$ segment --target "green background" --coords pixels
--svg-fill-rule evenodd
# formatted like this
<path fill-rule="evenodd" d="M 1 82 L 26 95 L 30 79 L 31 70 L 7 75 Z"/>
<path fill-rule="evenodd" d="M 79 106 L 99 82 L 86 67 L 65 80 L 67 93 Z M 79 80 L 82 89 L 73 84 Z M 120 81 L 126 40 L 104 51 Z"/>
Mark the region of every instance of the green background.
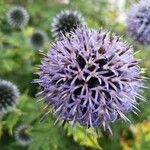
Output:
<path fill-rule="evenodd" d="M 143 92 L 148 102 L 144 103 L 142 102 L 139 107 L 141 111 L 138 116 L 131 114 L 127 114 L 132 123 L 131 124 L 118 121 L 112 124 L 113 135 L 110 134 L 99 129 L 99 136 L 95 135 L 92 135 L 90 129 L 87 135 L 84 128 L 80 126 L 77 127 L 75 134 L 72 128 L 68 125 L 63 126 L 59 125 L 54 126 L 55 117 L 49 115 L 43 122 L 39 123 L 40 117 L 44 112 L 42 104 L 36 102 L 38 98 L 34 96 L 38 91 L 38 85 L 32 83 L 33 79 L 38 77 L 34 74 L 36 71 L 36 65 L 40 64 L 41 56 L 38 50 L 34 49 L 29 46 L 27 41 L 35 29 L 42 29 L 48 34 L 49 42 L 41 49 L 47 53 L 50 43 L 55 40 L 52 37 L 50 30 L 53 17 L 62 10 L 69 9 L 77 10 L 82 13 L 89 27 L 97 29 L 97 30 L 101 28 L 115 32 L 132 45 L 135 51 L 141 50 L 135 57 L 143 60 L 140 65 L 142 67 L 147 68 L 145 76 L 149 77 L 150 73 L 149 69 L 150 65 L 150 47 L 148 46 L 139 45 L 136 41 L 128 37 L 125 22 L 126 13 L 128 9 L 136 0 L 81 0 L 71 0 L 69 4 L 61 4 L 53 0 L 0 0 L 0 78 L 11 81 L 17 85 L 21 93 L 19 103 L 16 108 L 4 115 L 4 116 L 0 121 L 0 150 L 75 150 L 97 150 L 101 149 L 108 150 L 130 149 L 135 150 L 146 150 L 150 149 L 150 106 L 149 102 L 150 94 L 148 90 Z M 24 6 L 30 15 L 30 19 L 28 24 L 23 30 L 13 29 L 7 24 L 6 15 L 10 7 L 17 4 Z M 27 124 L 32 126 L 32 130 L 30 132 L 32 142 L 29 146 L 23 147 L 16 141 L 13 134 L 16 127 L 21 124 Z M 150 80 L 145 83 L 148 87 L 150 84 Z"/>

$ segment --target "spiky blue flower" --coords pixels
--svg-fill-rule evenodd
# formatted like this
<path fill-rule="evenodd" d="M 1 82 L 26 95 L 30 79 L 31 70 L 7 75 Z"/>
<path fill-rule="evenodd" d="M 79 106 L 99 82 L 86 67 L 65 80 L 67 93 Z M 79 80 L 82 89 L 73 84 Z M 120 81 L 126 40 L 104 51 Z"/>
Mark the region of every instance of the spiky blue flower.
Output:
<path fill-rule="evenodd" d="M 142 44 L 150 44 L 150 5 L 149 1 L 144 0 L 142 1 L 141 1 L 137 3 L 132 6 L 131 7 L 128 13 L 127 20 L 127 27 L 129 35 Z"/>
<path fill-rule="evenodd" d="M 36 49 L 39 49 L 43 47 L 48 40 L 47 34 L 45 33 L 46 32 L 40 29 L 36 30 L 35 30 L 29 39 L 29 42 L 30 46 Z"/>
<path fill-rule="evenodd" d="M 57 40 L 62 38 L 62 34 L 65 35 L 65 34 L 70 32 L 76 29 L 78 28 L 76 27 L 80 27 L 85 25 L 85 21 L 81 14 L 77 11 L 69 10 L 64 10 L 62 11 L 54 17 L 53 22 L 52 20 L 51 30 L 52 34 L 55 39 L 57 39 Z"/>
<path fill-rule="evenodd" d="M 7 111 L 8 109 L 16 106 L 16 105 L 18 101 L 19 95 L 19 91 L 16 85 L 15 85 L 9 81 L 1 80 L 0 81 L 0 113 L 8 112 Z"/>
<path fill-rule="evenodd" d="M 31 128 L 30 126 L 26 125 L 22 124 L 24 125 L 19 125 L 15 130 L 14 132 L 14 136 L 16 140 L 20 145 L 25 146 L 29 145 L 32 141 L 31 139 L 30 132 L 29 132 Z"/>
<path fill-rule="evenodd" d="M 28 13 L 24 7 L 20 6 L 12 6 L 7 13 L 7 20 L 9 24 L 12 28 L 21 28 L 25 27 L 28 23 L 29 19 L 29 17 Z"/>
<path fill-rule="evenodd" d="M 136 98 L 143 100 L 145 99 L 138 93 L 141 91 L 143 77 L 140 74 L 141 69 L 138 65 L 139 60 L 135 60 L 133 56 L 134 53 L 131 47 L 130 47 L 118 37 L 113 34 L 100 30 L 99 32 L 86 28 L 82 29 L 78 29 L 69 36 L 53 44 L 48 53 L 43 60 L 38 73 L 39 77 L 40 78 L 34 81 L 39 84 L 42 90 L 38 95 L 42 94 L 44 103 L 51 107 L 51 111 L 61 119 L 66 122 L 70 122 L 74 125 L 78 123 L 84 126 L 90 127 L 94 129 L 95 127 L 102 126 L 104 129 L 108 128 L 111 132 L 110 124 L 120 118 L 126 121 L 129 121 L 125 114 L 132 111 L 136 114 L 135 110 L 138 110 Z"/>

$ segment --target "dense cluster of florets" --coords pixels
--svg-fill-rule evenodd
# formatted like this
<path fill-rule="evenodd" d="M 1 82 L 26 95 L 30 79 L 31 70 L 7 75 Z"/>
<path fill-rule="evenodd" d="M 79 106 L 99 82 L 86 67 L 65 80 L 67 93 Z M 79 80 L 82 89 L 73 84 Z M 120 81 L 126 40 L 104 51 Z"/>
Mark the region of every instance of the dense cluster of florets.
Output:
<path fill-rule="evenodd" d="M 85 28 L 78 29 L 73 33 L 71 34 L 70 38 L 67 37 L 62 40 L 57 42 L 53 44 L 48 53 L 43 60 L 38 73 L 39 75 L 39 79 L 35 80 L 41 86 L 42 92 L 40 92 L 44 97 L 43 99 L 46 104 L 51 107 L 53 113 L 59 116 L 62 120 L 70 122 L 74 125 L 77 123 L 81 124 L 81 125 L 93 128 L 99 126 L 103 126 L 104 129 L 107 128 L 111 131 L 110 126 L 110 122 L 115 122 L 119 118 L 125 119 L 125 121 L 129 119 L 125 116 L 126 113 L 131 111 L 135 113 L 137 103 L 136 98 L 143 99 L 143 98 L 139 93 L 141 89 L 142 84 L 142 80 L 140 74 L 140 69 L 138 65 L 138 61 L 133 58 L 134 53 L 132 49 L 118 37 L 113 34 L 108 33 L 102 30 L 98 32 L 97 31 Z"/>
<path fill-rule="evenodd" d="M 31 128 L 30 126 L 26 125 L 21 125 L 17 127 L 14 132 L 14 136 L 16 140 L 20 145 L 25 146 L 30 144 L 32 140 L 31 139 L 29 131 Z"/>
<path fill-rule="evenodd" d="M 138 3 L 133 5 L 130 9 L 129 14 L 128 12 L 127 23 L 127 27 L 129 35 L 133 37 L 134 39 L 143 44 L 150 44 L 150 5 L 149 1 L 144 0 L 146 1 L 141 1 Z"/>
<path fill-rule="evenodd" d="M 37 30 L 35 30 L 31 36 L 29 40 L 29 42 L 31 46 L 32 47 L 36 49 L 39 49 L 43 47 L 44 45 L 48 40 L 47 34 L 45 33 L 46 32 L 40 29 Z"/>
<path fill-rule="evenodd" d="M 19 6 L 14 6 L 10 8 L 7 14 L 7 20 L 9 24 L 12 28 L 22 28 L 27 25 L 28 21 L 29 21 L 29 17 L 28 13 L 23 7 Z"/>
<path fill-rule="evenodd" d="M 70 32 L 76 29 L 78 28 L 76 27 L 80 27 L 85 25 L 85 23 L 84 19 L 80 13 L 76 11 L 69 10 L 66 10 L 62 11 L 54 17 L 52 24 L 52 28 L 51 30 L 52 34 L 55 39 L 61 39 L 63 34 L 64 36 L 65 34 Z"/>
<path fill-rule="evenodd" d="M 17 86 L 12 83 L 8 81 L 2 80 L 0 80 L 0 113 L 6 112 L 9 108 L 14 107 L 16 106 L 19 96 L 19 91 L 17 87 Z"/>

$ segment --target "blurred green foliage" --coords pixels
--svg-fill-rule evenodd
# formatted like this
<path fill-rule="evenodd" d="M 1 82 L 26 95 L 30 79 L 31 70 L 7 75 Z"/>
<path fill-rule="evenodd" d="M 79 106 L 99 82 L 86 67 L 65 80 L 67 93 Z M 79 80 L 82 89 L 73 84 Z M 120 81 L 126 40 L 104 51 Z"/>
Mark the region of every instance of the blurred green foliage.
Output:
<path fill-rule="evenodd" d="M 150 149 L 150 138 L 147 139 L 148 132 L 140 132 L 141 140 L 137 142 L 132 136 L 132 132 L 128 134 L 130 124 L 119 121 L 112 125 L 113 135 L 102 131 L 99 128 L 99 136 L 92 135 L 91 131 L 86 135 L 84 128 L 79 126 L 74 133 L 69 125 L 61 126 L 58 125 L 54 126 L 54 122 L 56 118 L 49 115 L 41 124 L 39 121 L 43 111 L 42 104 L 36 103 L 37 99 L 35 95 L 38 91 L 38 86 L 31 83 L 37 76 L 33 73 L 36 72 L 36 67 L 40 62 L 41 56 L 38 51 L 33 49 L 29 46 L 27 41 L 34 29 L 44 29 L 49 38 L 49 41 L 42 50 L 46 52 L 48 50 L 49 44 L 53 39 L 50 31 L 50 27 L 53 17 L 61 10 L 66 9 L 74 9 L 80 11 L 85 18 L 89 27 L 98 29 L 102 27 L 106 30 L 111 30 L 122 36 L 123 34 L 123 39 L 128 41 L 136 51 L 140 50 L 142 51 L 135 56 L 144 60 L 141 64 L 142 67 L 147 68 L 145 75 L 149 78 L 150 74 L 149 66 L 150 68 L 150 47 L 140 45 L 128 37 L 125 27 L 125 13 L 130 5 L 136 1 L 132 0 L 122 0 L 114 2 L 109 0 L 73 0 L 68 4 L 60 4 L 53 0 L 0 0 L 0 78 L 3 79 L 9 80 L 17 84 L 21 92 L 19 103 L 17 108 L 7 113 L 0 121 L 0 149 L 3 150 L 66 150 L 96 150 L 100 149 L 109 150 L 129 149 L 138 150 L 146 150 Z M 12 29 L 8 24 L 6 18 L 7 12 L 11 6 L 16 4 L 24 6 L 27 10 L 29 12 L 30 18 L 29 24 L 23 29 Z M 16 142 L 13 134 L 15 127 L 20 124 L 27 124 L 32 126 L 31 134 L 32 142 L 29 146 L 23 147 Z M 133 126 L 138 123 L 141 123 L 145 120 L 150 121 L 150 106 L 149 102 L 143 103 L 139 106 L 141 111 L 138 116 L 131 114 L 128 115 L 131 121 Z M 125 144 L 121 144 L 120 140 L 126 141 L 130 141 L 129 147 L 125 146 Z M 150 93 L 147 89 L 144 94 L 148 101 L 150 97 Z M 124 129 L 127 129 L 125 138 L 122 133 Z M 147 81 L 146 85 L 150 86 L 150 81 Z"/>

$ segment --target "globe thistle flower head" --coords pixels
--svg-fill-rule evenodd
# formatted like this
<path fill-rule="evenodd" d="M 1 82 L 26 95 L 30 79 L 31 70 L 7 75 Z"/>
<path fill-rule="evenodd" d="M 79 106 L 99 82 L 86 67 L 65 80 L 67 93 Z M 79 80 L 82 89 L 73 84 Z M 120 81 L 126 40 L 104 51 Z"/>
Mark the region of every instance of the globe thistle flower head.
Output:
<path fill-rule="evenodd" d="M 145 1 L 143 0 L 138 3 L 134 4 L 130 9 L 128 13 L 127 20 L 127 28 L 129 35 L 139 42 L 139 43 L 144 44 L 150 44 L 150 4 L 149 2 L 145 0 Z"/>
<path fill-rule="evenodd" d="M 126 117 L 126 113 L 131 111 L 135 113 L 138 108 L 136 107 L 137 103 L 136 98 L 143 100 L 145 99 L 138 93 L 141 91 L 142 83 L 141 69 L 138 65 L 138 60 L 135 60 L 133 56 L 134 52 L 128 45 L 115 35 L 102 30 L 98 32 L 87 28 L 81 28 L 72 33 L 70 37 L 64 37 L 64 39 L 53 44 L 48 53 L 44 58 L 38 72 L 39 78 L 34 81 L 41 86 L 42 91 L 38 95 L 43 95 L 43 99 L 42 99 L 47 106 L 51 106 L 51 110 L 54 114 L 59 116 L 59 118 L 65 122 L 71 122 L 73 126 L 79 123 L 79 124 L 93 129 L 97 127 L 101 126 L 105 129 L 108 128 L 111 133 L 110 123 L 114 122 L 120 118 L 126 121 L 130 120 Z"/>
<path fill-rule="evenodd" d="M 79 12 L 71 10 L 64 10 L 62 11 L 54 17 L 53 21 L 52 22 L 52 26 L 51 24 L 52 28 L 51 31 L 54 38 L 58 40 L 58 39 L 62 39 L 62 36 L 76 29 L 78 28 L 76 27 L 80 27 L 85 25 L 85 21 L 81 14 Z"/>
<path fill-rule="evenodd" d="M 17 87 L 17 86 L 12 83 L 8 81 L 2 80 L 0 80 L 0 112 L 2 113 L 7 112 L 8 109 L 12 107 L 15 107 L 18 101 L 19 95 L 19 91 Z"/>
<path fill-rule="evenodd" d="M 29 20 L 29 16 L 27 11 L 26 11 L 24 7 L 20 6 L 14 6 L 10 8 L 7 14 L 7 20 L 9 24 L 12 28 L 22 28 L 26 26 Z"/>
<path fill-rule="evenodd" d="M 40 29 L 36 30 L 35 30 L 31 36 L 29 40 L 29 44 L 32 45 L 30 46 L 36 49 L 39 49 L 43 47 L 48 40 L 48 38 L 45 32 L 46 31 L 44 31 Z"/>
<path fill-rule="evenodd" d="M 31 127 L 27 125 L 23 125 L 25 124 L 19 126 L 15 129 L 14 134 L 14 136 L 16 140 L 20 145 L 24 146 L 29 145 L 32 141 L 30 136 L 29 131 Z"/>

